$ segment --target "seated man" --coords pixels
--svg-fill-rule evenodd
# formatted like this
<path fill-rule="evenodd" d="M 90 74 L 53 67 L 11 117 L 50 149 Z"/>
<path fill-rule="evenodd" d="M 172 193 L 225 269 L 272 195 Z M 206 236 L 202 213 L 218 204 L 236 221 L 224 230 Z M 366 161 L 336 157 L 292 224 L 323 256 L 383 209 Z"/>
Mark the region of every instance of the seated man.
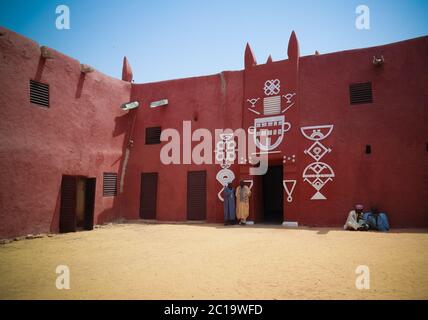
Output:
<path fill-rule="evenodd" d="M 367 223 L 369 226 L 370 230 L 378 230 L 377 226 L 378 212 L 377 208 L 375 207 L 371 207 L 370 211 L 363 214 L 363 218 Z"/>
<path fill-rule="evenodd" d="M 359 204 L 355 206 L 355 210 L 353 210 L 349 212 L 347 220 L 344 226 L 345 231 L 346 230 L 353 230 L 366 231 L 370 228 L 366 221 L 362 218 L 363 212 L 363 205 Z"/>
<path fill-rule="evenodd" d="M 380 212 L 379 214 L 376 208 L 377 222 L 377 230 L 380 231 L 389 231 L 390 227 L 389 226 L 389 222 L 386 213 L 385 213 Z"/>
<path fill-rule="evenodd" d="M 370 229 L 381 231 L 388 231 L 389 229 L 389 224 L 387 216 L 385 213 L 379 213 L 379 211 L 377 207 L 373 206 L 370 211 L 364 214 L 362 218 L 366 220 L 370 227 Z"/>

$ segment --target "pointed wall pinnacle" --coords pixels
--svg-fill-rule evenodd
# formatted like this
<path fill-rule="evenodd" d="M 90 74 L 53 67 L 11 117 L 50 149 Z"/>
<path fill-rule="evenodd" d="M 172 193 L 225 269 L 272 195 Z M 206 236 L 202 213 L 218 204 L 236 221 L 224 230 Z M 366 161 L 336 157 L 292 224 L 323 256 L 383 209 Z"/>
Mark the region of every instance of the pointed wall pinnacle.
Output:
<path fill-rule="evenodd" d="M 292 32 L 289 39 L 288 48 L 288 52 L 287 50 L 288 55 L 288 59 L 297 63 L 298 60 L 300 56 L 299 47 L 298 41 L 296 35 L 294 31 L 292 31 Z"/>
<path fill-rule="evenodd" d="M 122 80 L 124 81 L 131 82 L 133 78 L 133 73 L 130 65 L 128 60 L 126 56 L 125 56 L 123 60 L 122 76 Z"/>
<path fill-rule="evenodd" d="M 245 69 L 252 67 L 257 65 L 257 61 L 256 60 L 253 52 L 249 44 L 250 43 L 247 43 L 245 51 Z"/>
<path fill-rule="evenodd" d="M 269 64 L 273 62 L 272 56 L 270 54 L 266 62 L 266 64 Z"/>

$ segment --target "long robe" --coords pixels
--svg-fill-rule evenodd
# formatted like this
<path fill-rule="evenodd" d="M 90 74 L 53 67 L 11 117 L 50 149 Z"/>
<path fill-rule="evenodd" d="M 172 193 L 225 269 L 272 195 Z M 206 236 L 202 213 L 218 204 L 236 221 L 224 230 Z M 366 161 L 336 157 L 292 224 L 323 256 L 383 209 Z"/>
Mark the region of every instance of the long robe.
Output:
<path fill-rule="evenodd" d="M 242 200 L 241 197 L 241 187 L 239 186 L 237 187 L 236 192 L 237 210 L 236 214 L 238 219 L 240 219 L 244 221 L 245 222 L 249 215 L 249 197 L 251 196 L 251 192 L 248 186 L 244 185 L 243 187 L 243 191 Z"/>
<path fill-rule="evenodd" d="M 224 221 L 236 220 L 235 219 L 236 214 L 235 211 L 235 205 L 234 192 L 233 188 L 224 187 L 223 191 L 224 207 Z"/>
<path fill-rule="evenodd" d="M 344 229 L 347 230 L 357 230 L 361 227 L 366 223 L 366 221 L 362 219 L 358 219 L 358 216 L 355 210 L 353 210 L 349 212 L 348 217 L 344 226 Z"/>

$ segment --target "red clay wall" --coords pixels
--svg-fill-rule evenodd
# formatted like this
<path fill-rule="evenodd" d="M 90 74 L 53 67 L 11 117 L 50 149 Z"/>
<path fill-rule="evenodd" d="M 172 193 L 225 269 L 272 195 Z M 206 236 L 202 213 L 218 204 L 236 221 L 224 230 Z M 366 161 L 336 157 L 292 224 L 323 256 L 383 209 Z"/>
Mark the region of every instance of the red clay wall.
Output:
<path fill-rule="evenodd" d="M 324 157 L 326 162 L 332 165 L 336 175 L 333 181 L 328 183 L 323 190 L 329 200 L 323 201 L 309 201 L 304 191 L 301 195 L 301 222 L 310 225 L 342 225 L 346 214 L 353 204 L 362 202 L 367 208 L 374 204 L 389 214 L 390 222 L 393 227 L 428 227 L 428 221 L 428 127 L 428 60 L 428 36 L 389 45 L 322 55 L 305 57 L 300 60 L 300 104 L 301 126 L 317 124 L 334 124 L 334 131 L 324 144 L 332 148 L 332 152 Z M 350 106 L 348 85 L 352 83 L 371 81 L 373 88 L 373 103 Z M 384 55 L 385 63 L 380 67 L 373 67 L 372 60 L 374 55 Z M 372 151 L 369 155 L 365 154 L 365 145 L 371 145 Z M 307 183 L 302 186 L 305 190 L 313 188 Z M 309 157 L 303 157 L 305 164 L 309 163 Z M 310 146 L 307 139 L 304 146 Z"/>
<path fill-rule="evenodd" d="M 6 34 L 0 37 L 0 187 L 1 192 L 0 205 L 0 238 L 33 233 L 58 232 L 61 176 L 65 174 L 96 177 L 95 224 L 110 220 L 119 214 L 117 198 L 102 197 L 102 172 L 119 172 L 125 133 L 128 127 L 126 119 L 120 120 L 124 113 L 118 107 L 130 98 L 130 83 L 108 77 L 96 71 L 82 76 L 79 62 L 53 50 L 55 59 L 43 61 L 40 57 L 39 44 L 2 28 Z M 46 109 L 30 103 L 29 98 L 29 82 L 30 78 L 50 85 L 50 108 Z"/>
<path fill-rule="evenodd" d="M 298 109 L 292 114 L 293 128 L 285 138 L 283 154 L 296 153 L 295 169 L 288 171 L 290 166 L 285 165 L 284 178 L 291 174 L 298 179 L 293 203 L 284 203 L 284 218 L 304 225 L 319 226 L 342 226 L 348 212 L 356 202 L 361 202 L 367 207 L 375 205 L 388 213 L 393 227 L 427 227 L 428 167 L 426 144 L 428 140 L 427 83 L 427 63 L 424 58 L 428 52 L 428 36 L 385 46 L 301 58 L 299 63 L 298 86 Z M 221 221 L 223 216 L 221 203 L 216 196 L 220 186 L 215 178 L 219 165 L 163 165 L 159 163 L 159 155 L 162 145 L 144 145 L 145 127 L 161 125 L 163 129 L 176 128 L 181 132 L 182 120 L 192 120 L 192 129 L 201 128 L 215 129 L 229 127 L 235 129 L 247 125 L 242 113 L 246 111 L 246 100 L 266 79 L 275 77 L 273 67 L 278 66 L 276 76 L 293 89 L 295 80 L 283 67 L 284 63 L 279 62 L 263 66 L 259 65 L 251 71 L 251 76 L 244 77 L 242 72 L 223 73 L 225 90 L 222 90 L 222 75 L 177 80 L 133 86 L 132 99 L 141 101 L 135 129 L 135 146 L 132 151 L 127 172 L 124 196 L 124 214 L 129 218 L 139 218 L 140 172 L 159 172 L 157 215 L 159 220 L 186 220 L 186 179 L 188 170 L 208 170 L 208 221 Z M 333 134 L 321 142 L 333 151 L 321 159 L 333 168 L 336 177 L 321 190 L 328 200 L 309 200 L 316 190 L 302 179 L 302 171 L 313 160 L 303 152 L 313 143 L 304 138 L 299 129 L 304 126 L 325 125 L 334 124 Z M 372 81 L 374 102 L 370 104 L 349 105 L 349 83 Z M 169 106 L 155 109 L 149 109 L 150 102 L 165 98 L 169 99 Z M 383 54 L 386 64 L 377 68 L 372 65 L 373 56 Z M 232 166 L 237 177 L 234 184 L 249 170 Z M 366 144 L 372 145 L 372 155 L 364 154 Z M 260 205 L 254 205 L 252 210 L 260 210 Z M 249 81 L 258 82 L 256 88 Z M 252 217 L 257 219 L 257 214 L 252 211 Z M 195 113 L 198 118 L 197 123 L 193 120 Z"/>
<path fill-rule="evenodd" d="M 158 220 L 181 221 L 186 220 L 186 206 L 187 172 L 195 170 L 207 170 L 207 221 L 222 221 L 222 204 L 216 196 L 221 187 L 215 178 L 220 165 L 198 165 L 194 164 L 166 165 L 160 163 L 160 151 L 163 144 L 145 145 L 145 127 L 161 126 L 163 130 L 169 128 L 177 128 L 183 139 L 182 120 L 191 120 L 192 131 L 201 128 L 206 128 L 213 132 L 218 128 L 230 128 L 234 129 L 241 126 L 242 112 L 243 86 L 242 72 L 224 72 L 217 75 L 152 83 L 133 86 L 131 99 L 140 101 L 134 133 L 134 144 L 128 165 L 125 182 L 124 193 L 122 197 L 124 208 L 123 215 L 127 218 L 138 218 L 140 205 L 140 176 L 142 172 L 159 172 L 158 189 L 157 214 Z M 168 107 L 149 108 L 150 102 L 168 98 L 169 103 Z"/>

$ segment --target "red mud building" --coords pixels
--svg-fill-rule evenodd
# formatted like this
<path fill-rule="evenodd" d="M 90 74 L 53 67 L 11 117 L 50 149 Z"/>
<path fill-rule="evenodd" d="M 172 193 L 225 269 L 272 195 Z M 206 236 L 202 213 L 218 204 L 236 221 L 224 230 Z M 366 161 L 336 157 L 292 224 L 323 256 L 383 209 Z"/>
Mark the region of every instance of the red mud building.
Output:
<path fill-rule="evenodd" d="M 222 182 L 233 180 L 234 187 L 242 178 L 251 186 L 250 219 L 256 222 L 268 221 L 313 226 L 343 226 L 348 210 L 358 201 L 367 207 L 375 205 L 388 213 L 392 227 L 428 227 L 428 59 L 428 36 L 376 47 L 300 57 L 297 38 L 293 32 L 289 40 L 286 60 L 258 64 L 249 46 L 245 49 L 245 70 L 227 71 L 214 75 L 142 84 L 132 84 L 132 71 L 125 58 L 122 80 L 114 79 L 52 49 L 44 47 L 7 29 L 0 28 L 0 238 L 36 233 L 71 231 L 120 218 L 168 221 L 203 220 L 209 222 L 222 222 L 223 208 L 220 191 Z M 168 142 L 160 141 L 160 130 L 176 128 L 184 140 L 189 133 L 182 130 L 184 120 L 190 121 L 192 133 L 199 128 L 214 129 L 244 129 L 257 147 L 254 156 L 268 155 L 269 171 L 263 176 L 250 175 L 250 156 L 230 162 L 220 154 L 234 154 L 234 137 L 225 135 L 212 142 L 212 154 L 222 160 L 212 164 L 163 164 L 160 160 L 161 149 Z M 140 107 L 124 112 L 120 106 L 136 100 Z M 188 157 L 182 149 L 181 158 Z"/>

